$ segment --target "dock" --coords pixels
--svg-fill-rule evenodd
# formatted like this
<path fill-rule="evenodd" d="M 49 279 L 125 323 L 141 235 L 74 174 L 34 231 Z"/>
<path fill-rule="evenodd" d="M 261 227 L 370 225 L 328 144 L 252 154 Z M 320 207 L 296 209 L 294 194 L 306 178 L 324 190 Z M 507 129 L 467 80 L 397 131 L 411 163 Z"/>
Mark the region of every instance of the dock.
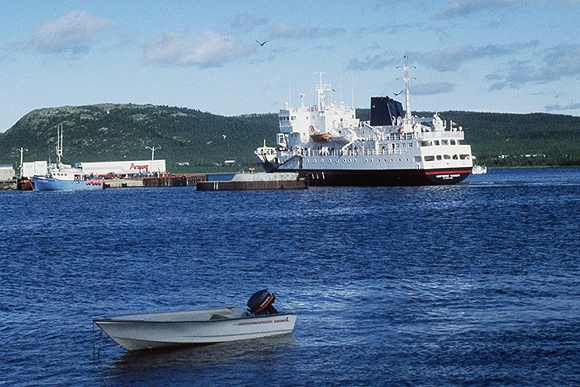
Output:
<path fill-rule="evenodd" d="M 232 179 L 227 181 L 199 181 L 196 186 L 198 191 L 214 191 L 231 190 L 235 191 L 252 190 L 285 190 L 306 189 L 307 187 L 305 180 L 300 178 L 297 173 L 239 173 L 234 175 Z"/>
<path fill-rule="evenodd" d="M 188 174 L 171 175 L 167 174 L 159 176 L 154 176 L 139 178 L 127 178 L 105 179 L 104 182 L 104 188 L 131 188 L 144 187 L 148 188 L 159 187 L 180 187 L 195 186 L 200 181 L 204 181 L 208 178 L 206 174 L 198 173 L 190 173 Z"/>

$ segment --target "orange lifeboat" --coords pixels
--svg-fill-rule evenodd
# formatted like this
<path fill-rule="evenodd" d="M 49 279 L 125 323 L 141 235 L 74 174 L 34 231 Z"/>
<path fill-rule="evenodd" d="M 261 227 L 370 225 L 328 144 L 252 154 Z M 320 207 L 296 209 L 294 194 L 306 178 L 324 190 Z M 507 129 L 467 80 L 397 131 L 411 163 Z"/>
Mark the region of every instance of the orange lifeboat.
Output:
<path fill-rule="evenodd" d="M 323 132 L 323 133 L 316 131 L 316 129 L 311 125 L 309 128 L 310 135 L 311 139 L 315 142 L 326 142 L 331 141 L 332 137 L 331 133 L 327 132 Z"/>

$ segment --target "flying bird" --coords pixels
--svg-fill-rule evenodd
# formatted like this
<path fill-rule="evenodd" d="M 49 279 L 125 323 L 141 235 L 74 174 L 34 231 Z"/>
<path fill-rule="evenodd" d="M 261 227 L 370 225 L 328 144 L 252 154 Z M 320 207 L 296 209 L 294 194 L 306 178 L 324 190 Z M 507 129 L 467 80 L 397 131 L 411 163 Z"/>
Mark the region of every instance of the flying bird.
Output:
<path fill-rule="evenodd" d="M 262 41 L 256 40 L 256 42 L 259 46 L 263 47 L 264 46 L 268 43 L 270 42 L 268 40 L 264 41 L 260 42 Z"/>

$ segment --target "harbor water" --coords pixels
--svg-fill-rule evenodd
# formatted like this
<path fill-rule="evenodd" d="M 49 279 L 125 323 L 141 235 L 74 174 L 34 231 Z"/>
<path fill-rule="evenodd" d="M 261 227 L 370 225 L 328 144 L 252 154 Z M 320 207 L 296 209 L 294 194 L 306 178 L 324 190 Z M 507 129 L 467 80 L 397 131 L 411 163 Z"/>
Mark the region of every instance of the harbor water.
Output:
<path fill-rule="evenodd" d="M 457 186 L 361 188 L 315 188 L 297 191 L 246 192 L 197 192 L 191 187 L 168 189 L 125 189 L 90 192 L 0 192 L 0 385 L 366 385 L 437 385 L 450 384 L 579 385 L 580 377 L 580 168 L 490 170 L 487 175 L 472 176 Z M 151 352 L 127 353 L 93 328 L 92 319 L 99 316 L 150 311 L 168 311 L 225 305 L 243 305 L 254 291 L 267 287 L 278 294 L 277 308 L 297 311 L 298 319 L 294 336 Z"/>

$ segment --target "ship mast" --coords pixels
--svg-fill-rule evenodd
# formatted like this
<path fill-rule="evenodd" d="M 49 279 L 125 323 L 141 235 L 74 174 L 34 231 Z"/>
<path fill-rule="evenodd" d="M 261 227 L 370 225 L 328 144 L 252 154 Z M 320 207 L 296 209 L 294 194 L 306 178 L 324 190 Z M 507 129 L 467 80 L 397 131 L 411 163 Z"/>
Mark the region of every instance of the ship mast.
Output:
<path fill-rule="evenodd" d="M 62 162 L 63 154 L 63 125 L 62 123 L 57 125 L 57 143 L 56 147 L 57 165 L 60 168 Z"/>
<path fill-rule="evenodd" d="M 319 83 L 317 89 L 316 87 L 317 97 L 317 110 L 321 112 L 324 108 L 324 95 L 323 72 L 319 72 Z"/>
<path fill-rule="evenodd" d="M 404 55 L 403 72 L 403 78 L 405 86 L 405 120 L 410 121 L 412 116 L 411 109 L 410 96 L 410 92 L 411 70 L 408 64 L 408 57 Z"/>

